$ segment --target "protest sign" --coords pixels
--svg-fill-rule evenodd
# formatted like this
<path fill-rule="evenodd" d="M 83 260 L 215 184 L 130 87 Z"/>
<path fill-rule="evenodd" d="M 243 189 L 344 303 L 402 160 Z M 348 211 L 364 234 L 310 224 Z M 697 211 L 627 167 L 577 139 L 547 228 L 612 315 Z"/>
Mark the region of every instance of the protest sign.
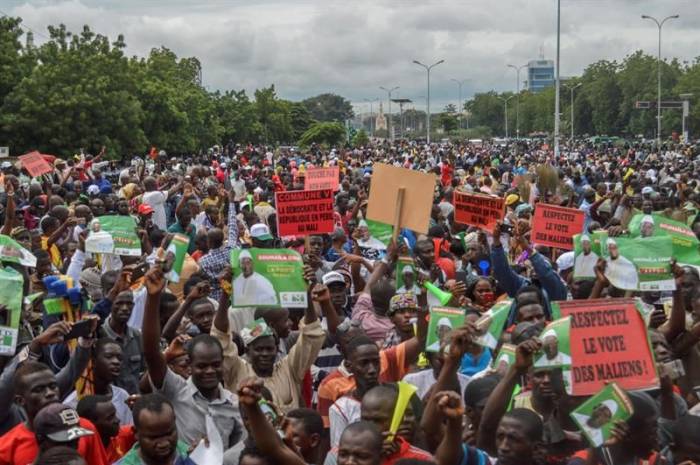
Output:
<path fill-rule="evenodd" d="M 503 220 L 505 203 L 503 198 L 481 194 L 473 194 L 457 191 L 455 191 L 453 196 L 454 208 L 454 220 L 459 223 L 477 227 L 484 229 L 492 230 L 497 221 Z"/>
<path fill-rule="evenodd" d="M 397 261 L 396 268 L 396 294 L 402 294 L 408 292 L 413 292 L 415 296 L 421 294 L 421 289 L 417 283 L 417 274 L 414 259 L 409 256 L 400 256 Z"/>
<path fill-rule="evenodd" d="M 540 335 L 540 339 L 542 342 L 542 348 L 534 357 L 533 368 L 567 368 L 571 366 L 572 361 L 570 343 L 570 317 L 564 317 L 551 322 L 545 328 Z"/>
<path fill-rule="evenodd" d="M 496 348 L 512 305 L 512 300 L 508 299 L 496 303 L 476 320 L 475 325 L 478 335 L 475 341 L 478 344 L 492 349 Z"/>
<path fill-rule="evenodd" d="M 625 421 L 633 415 L 633 406 L 626 393 L 616 383 L 611 383 L 571 412 L 570 416 L 579 427 L 592 447 L 601 447 L 605 441 L 611 437 L 614 423 L 618 421 Z"/>
<path fill-rule="evenodd" d="M 303 261 L 301 255 L 293 249 L 265 249 L 251 248 L 249 249 L 232 249 L 231 254 L 231 265 L 233 270 L 232 295 L 232 307 L 254 307 L 259 306 L 293 308 L 307 308 L 307 284 L 303 277 Z"/>
<path fill-rule="evenodd" d="M 636 299 L 594 299 L 586 300 L 559 301 L 559 310 L 562 316 L 570 316 L 570 343 L 572 395 L 593 395 L 610 382 L 616 382 L 626 390 L 646 389 L 658 386 L 658 378 L 644 320 L 636 307 Z"/>
<path fill-rule="evenodd" d="M 595 266 L 601 255 L 601 238 L 603 244 L 607 238 L 607 233 L 601 234 L 597 231 L 590 234 L 578 234 L 573 237 L 574 251 L 575 256 L 573 273 L 574 279 L 595 279 Z"/>
<path fill-rule="evenodd" d="M 37 261 L 35 256 L 17 242 L 8 236 L 4 235 L 0 235 L 0 261 L 20 264 L 29 267 L 35 267 Z"/>
<path fill-rule="evenodd" d="M 37 177 L 47 173 L 51 173 L 53 171 L 53 167 L 48 163 L 38 151 L 34 151 L 18 157 L 21 162 L 23 168 L 33 177 Z"/>
<path fill-rule="evenodd" d="M 141 256 L 141 243 L 136 231 L 136 223 L 133 217 L 129 216 L 113 215 L 108 215 L 95 218 L 90 225 L 90 233 L 86 241 L 85 246 L 86 252 L 133 256 Z"/>
<path fill-rule="evenodd" d="M 504 376 L 509 367 L 515 363 L 516 353 L 516 346 L 512 344 L 506 344 L 508 343 L 502 345 L 500 350 L 497 355 L 492 362 L 492 369 Z"/>
<path fill-rule="evenodd" d="M 670 261 L 672 257 L 672 241 L 670 237 L 664 236 L 636 238 L 625 238 L 619 237 L 606 239 L 605 243 L 601 248 L 601 256 L 606 259 L 605 276 L 615 288 L 626 290 L 653 291 L 665 291 L 676 290 L 675 281 L 671 270 Z"/>
<path fill-rule="evenodd" d="M 436 179 L 435 175 L 397 167 L 385 164 L 378 163 L 373 166 L 370 193 L 366 218 L 394 226 L 398 224 L 398 228 L 406 228 L 416 232 L 426 234 L 428 230 L 433 202 Z M 403 208 L 404 204 L 408 208 Z"/>
<path fill-rule="evenodd" d="M 2 286 L 0 286 L 0 302 L 7 307 L 7 313 L 4 319 L 0 319 L 0 355 L 7 356 L 14 356 L 18 339 L 18 331 L 22 309 L 23 299 L 23 286 L 24 280 L 22 275 L 14 269 L 8 268 L 0 268 L 0 282 L 2 282 Z"/>
<path fill-rule="evenodd" d="M 323 190 L 299 191 L 287 191 L 275 193 L 278 228 L 278 235 L 283 236 L 303 236 L 313 234 L 332 233 L 335 226 L 333 214 L 333 191 L 329 189 Z"/>
<path fill-rule="evenodd" d="M 5 158 L 9 157 L 9 147 L 0 147 L 0 158 Z"/>
<path fill-rule="evenodd" d="M 441 345 L 446 342 L 446 336 L 454 329 L 456 329 L 463 325 L 465 320 L 465 314 L 463 309 L 447 307 L 439 307 L 435 306 L 430 308 L 430 318 L 426 343 L 426 352 L 439 352 Z"/>
<path fill-rule="evenodd" d="M 572 240 L 573 236 L 582 232 L 584 223 L 584 212 L 580 210 L 553 205 L 538 203 L 535 208 L 531 236 L 531 242 L 536 244 L 554 247 L 567 250 L 574 249 Z"/>
<path fill-rule="evenodd" d="M 315 168 L 311 168 L 306 171 L 304 186 L 304 191 L 315 190 L 322 190 L 329 189 L 336 192 L 339 188 L 339 167 L 337 166 L 324 168 L 323 167 Z"/>
<path fill-rule="evenodd" d="M 631 237 L 640 237 L 644 238 L 666 236 L 671 237 L 672 241 L 672 253 L 680 265 L 687 265 L 700 266 L 700 242 L 691 229 L 684 223 L 670 219 L 658 214 L 644 215 L 646 214 L 636 214 L 630 221 L 628 226 Z"/>
<path fill-rule="evenodd" d="M 379 222 L 368 219 L 365 221 L 371 237 L 380 241 L 384 246 L 388 246 L 391 240 L 393 232 L 393 227 L 392 225 Z"/>
<path fill-rule="evenodd" d="M 175 283 L 179 282 L 189 245 L 189 237 L 181 234 L 175 234 L 166 251 L 174 255 L 174 259 L 172 267 L 166 276 L 168 280 Z"/>

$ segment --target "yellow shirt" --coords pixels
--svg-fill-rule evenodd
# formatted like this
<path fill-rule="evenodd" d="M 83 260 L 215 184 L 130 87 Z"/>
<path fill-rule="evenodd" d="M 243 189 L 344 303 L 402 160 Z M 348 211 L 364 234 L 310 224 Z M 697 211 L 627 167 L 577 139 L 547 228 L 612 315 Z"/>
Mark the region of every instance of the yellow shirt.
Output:
<path fill-rule="evenodd" d="M 51 259 L 52 264 L 59 270 L 62 266 L 62 261 L 61 254 L 58 248 L 54 242 L 49 248 L 48 242 L 49 236 L 41 236 L 41 245 L 42 249 L 48 251 Z"/>

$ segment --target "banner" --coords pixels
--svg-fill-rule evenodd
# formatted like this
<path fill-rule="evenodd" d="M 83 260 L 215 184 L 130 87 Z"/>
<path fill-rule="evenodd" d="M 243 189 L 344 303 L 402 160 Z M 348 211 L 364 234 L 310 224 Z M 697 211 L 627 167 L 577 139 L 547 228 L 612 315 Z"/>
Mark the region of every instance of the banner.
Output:
<path fill-rule="evenodd" d="M 21 162 L 23 168 L 28 172 L 31 177 L 37 177 L 47 173 L 53 172 L 53 168 L 50 163 L 48 163 L 38 151 L 34 151 L 18 157 Z"/>
<path fill-rule="evenodd" d="M 535 354 L 533 366 L 535 369 L 540 368 L 570 368 L 572 361 L 570 342 L 570 318 L 566 317 L 550 322 L 542 332 L 539 337 L 542 342 L 542 347 L 540 351 Z"/>
<path fill-rule="evenodd" d="M 647 215 L 643 214 L 638 214 L 632 217 L 628 226 L 631 236 L 644 238 L 666 236 L 671 237 L 672 241 L 672 253 L 680 265 L 687 265 L 700 266 L 700 242 L 691 229 L 686 224 L 670 219 L 658 214 Z"/>
<path fill-rule="evenodd" d="M 181 234 L 175 234 L 167 250 L 168 253 L 172 253 L 175 258 L 171 269 L 168 273 L 166 277 L 169 281 L 176 283 L 180 282 L 180 277 L 189 245 L 189 237 Z"/>
<path fill-rule="evenodd" d="M 606 259 L 605 276 L 613 286 L 623 290 L 656 291 L 671 291 L 676 289 L 675 282 L 671 269 L 670 262 L 672 255 L 672 241 L 670 237 L 660 237 L 632 238 L 607 238 L 601 249 L 602 256 Z"/>
<path fill-rule="evenodd" d="M 648 389 L 658 387 L 659 381 L 645 323 L 637 308 L 635 299 L 602 299 L 563 301 L 558 302 L 561 316 L 570 316 L 570 345 L 572 396 L 594 395 L 608 383 L 615 382 L 625 389 L 630 390 Z"/>
<path fill-rule="evenodd" d="M 504 212 L 505 202 L 503 198 L 484 194 L 471 194 L 458 191 L 454 191 L 453 197 L 454 207 L 454 218 L 455 222 L 480 228 L 492 230 L 497 221 L 503 220 Z"/>
<path fill-rule="evenodd" d="M 232 307 L 253 307 L 262 306 L 267 307 L 306 308 L 308 304 L 307 299 L 307 284 L 303 277 L 303 261 L 301 255 L 293 249 L 265 249 L 252 248 L 248 249 L 232 249 L 231 254 L 231 265 L 233 270 L 232 293 Z"/>
<path fill-rule="evenodd" d="M 333 191 L 329 189 L 323 190 L 299 191 L 292 191 L 276 192 L 275 197 L 275 205 L 277 212 L 278 233 L 280 237 L 291 236 L 302 236 L 314 234 L 332 233 L 335 227 L 333 203 L 334 203 Z"/>
<path fill-rule="evenodd" d="M 533 222 L 531 237 L 531 242 L 535 244 L 549 246 L 567 250 L 574 249 L 572 240 L 573 236 L 582 232 L 584 223 L 584 212 L 580 210 L 553 205 L 538 203 L 534 211 Z"/>
<path fill-rule="evenodd" d="M 335 191 L 339 190 L 339 169 L 338 165 L 333 167 L 321 168 L 312 168 L 307 170 L 305 178 L 304 189 L 305 191 L 314 190 L 321 190 L 330 189 L 331 191 Z"/>
<path fill-rule="evenodd" d="M 96 217 L 90 224 L 90 232 L 85 244 L 86 252 L 95 253 L 101 253 L 131 256 L 141 256 L 141 243 L 136 231 L 137 226 L 134 218 L 130 216 L 112 215 Z"/>
<path fill-rule="evenodd" d="M 426 352 L 439 352 L 441 345 L 447 342 L 447 336 L 452 330 L 460 327 L 464 324 L 465 318 L 464 310 L 459 308 L 443 307 L 431 307 L 430 312 L 430 317 L 426 342 Z"/>
<path fill-rule="evenodd" d="M 512 305 L 512 300 L 508 299 L 496 303 L 476 320 L 475 325 L 478 335 L 475 341 L 478 344 L 494 350 L 497 346 Z"/>
<path fill-rule="evenodd" d="M 388 246 L 391 241 L 392 236 L 393 232 L 393 225 L 383 223 L 367 219 L 365 220 L 371 237 L 381 242 L 384 246 Z M 359 245 L 362 247 L 362 244 Z"/>
<path fill-rule="evenodd" d="M 614 423 L 618 421 L 625 421 L 633 415 L 633 406 L 626 393 L 617 384 L 613 383 L 606 386 L 598 393 L 573 410 L 570 415 L 593 448 L 602 446 L 611 436 Z"/>
<path fill-rule="evenodd" d="M 14 263 L 29 267 L 35 267 L 37 261 L 35 256 L 17 242 L 10 237 L 5 235 L 0 235 L 0 261 Z"/>
<path fill-rule="evenodd" d="M 497 372 L 503 376 L 507 371 L 509 367 L 515 363 L 516 355 L 516 346 L 512 344 L 506 344 L 508 343 L 502 345 L 500 350 L 497 355 L 492 362 L 492 369 Z"/>
<path fill-rule="evenodd" d="M 0 282 L 2 282 L 2 286 L 0 286 L 0 300 L 7 308 L 7 314 L 3 315 L 0 321 L 0 355 L 13 357 L 15 354 L 18 338 L 18 330 L 21 316 L 23 300 L 23 276 L 18 272 L 12 268 L 0 268 Z"/>

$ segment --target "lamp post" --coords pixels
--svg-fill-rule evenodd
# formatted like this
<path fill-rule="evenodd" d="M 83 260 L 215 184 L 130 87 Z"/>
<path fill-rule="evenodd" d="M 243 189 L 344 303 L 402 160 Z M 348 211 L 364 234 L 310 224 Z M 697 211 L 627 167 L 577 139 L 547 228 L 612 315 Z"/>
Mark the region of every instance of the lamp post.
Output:
<path fill-rule="evenodd" d="M 686 125 L 689 114 L 689 106 L 690 104 L 689 99 L 694 95 L 691 93 L 684 93 L 679 95 L 683 102 L 682 125 L 682 129 L 683 141 L 687 144 L 689 140 L 688 130 Z"/>
<path fill-rule="evenodd" d="M 468 81 L 468 79 L 458 80 L 453 78 L 450 80 L 456 83 L 457 83 L 459 91 L 459 99 L 457 109 L 460 115 L 460 129 L 462 128 L 461 121 L 461 116 L 463 112 L 462 97 L 462 85 Z"/>
<path fill-rule="evenodd" d="M 430 72 L 432 68 L 444 62 L 444 60 L 440 60 L 436 62 L 429 66 L 422 63 L 416 60 L 413 60 L 413 64 L 414 63 L 426 69 L 427 75 L 427 86 L 426 109 L 426 139 L 428 146 L 430 143 Z"/>
<path fill-rule="evenodd" d="M 505 135 L 505 139 L 508 139 L 508 114 L 507 109 L 508 109 L 507 105 L 509 100 L 516 96 L 514 95 L 511 96 L 507 98 L 500 97 L 497 97 L 498 99 L 504 102 L 504 123 Z"/>
<path fill-rule="evenodd" d="M 660 151 L 661 144 L 661 49 L 662 29 L 663 25 L 667 20 L 680 18 L 678 14 L 670 16 L 666 16 L 663 20 L 659 21 L 654 17 L 646 15 L 642 15 L 641 18 L 653 21 L 658 26 L 658 46 L 657 69 L 657 146 Z"/>
<path fill-rule="evenodd" d="M 392 128 L 391 113 L 391 96 L 392 92 L 401 88 L 398 86 L 388 89 L 382 86 L 378 87 L 388 93 L 388 110 L 389 112 L 387 128 L 389 133 L 390 141 L 393 142 L 394 140 Z"/>
<path fill-rule="evenodd" d="M 519 66 L 508 64 L 507 66 L 514 69 L 516 72 L 516 95 L 518 96 L 516 102 L 516 140 L 519 139 L 520 134 L 519 129 L 519 108 L 520 86 L 520 72 L 523 68 L 527 67 L 527 64 Z"/>
<path fill-rule="evenodd" d="M 581 84 L 583 83 L 579 83 L 574 86 L 569 88 L 570 92 L 570 112 L 571 138 L 572 143 L 574 139 L 574 90 L 583 85 Z"/>
<path fill-rule="evenodd" d="M 557 0 L 557 20 L 556 51 L 556 65 L 555 88 L 555 103 L 554 136 L 554 155 L 558 160 L 560 149 L 559 145 L 560 127 L 560 36 L 561 0 Z"/>
<path fill-rule="evenodd" d="M 373 103 L 379 99 L 369 99 L 365 98 L 364 101 L 369 103 L 370 107 L 370 111 L 369 136 L 373 138 L 373 126 L 374 122 L 373 109 Z"/>

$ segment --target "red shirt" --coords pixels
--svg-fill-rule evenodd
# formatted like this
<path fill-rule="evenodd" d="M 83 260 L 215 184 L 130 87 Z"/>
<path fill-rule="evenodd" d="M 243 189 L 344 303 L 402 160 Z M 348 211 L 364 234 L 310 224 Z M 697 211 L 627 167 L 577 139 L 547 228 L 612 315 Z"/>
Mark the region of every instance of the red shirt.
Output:
<path fill-rule="evenodd" d="M 0 437 L 0 464 L 5 465 L 30 465 L 34 463 L 39 453 L 38 445 L 34 433 L 28 429 L 25 423 L 21 423 Z M 110 465 L 104 448 L 99 435 L 93 424 L 88 419 L 80 418 L 80 426 L 93 431 L 93 435 L 80 438 L 78 444 L 78 453 L 91 465 Z"/>
<path fill-rule="evenodd" d="M 117 435 L 111 439 L 110 443 L 106 451 L 108 461 L 107 464 L 112 464 L 122 458 L 133 446 L 136 442 L 135 433 L 133 425 L 128 425 L 124 426 L 121 426 Z"/>
<path fill-rule="evenodd" d="M 429 453 L 412 445 L 400 436 L 396 436 L 399 443 L 399 450 L 394 454 L 382 460 L 381 465 L 392 465 L 402 459 L 414 459 L 432 462 L 433 458 Z"/>

